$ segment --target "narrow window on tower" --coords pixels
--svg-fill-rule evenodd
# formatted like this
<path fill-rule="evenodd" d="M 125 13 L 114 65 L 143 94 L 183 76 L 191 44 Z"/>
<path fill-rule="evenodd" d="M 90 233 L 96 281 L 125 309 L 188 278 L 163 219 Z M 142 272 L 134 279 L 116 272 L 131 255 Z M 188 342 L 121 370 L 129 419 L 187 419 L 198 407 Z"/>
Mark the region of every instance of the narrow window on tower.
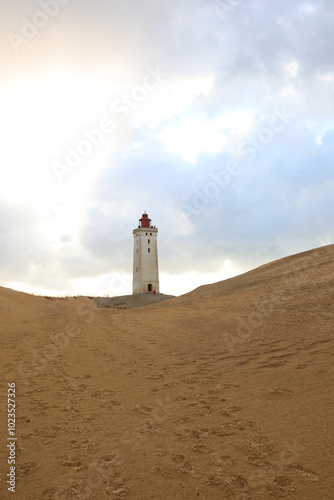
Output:
<path fill-rule="evenodd" d="M 148 244 L 150 244 L 150 239 L 148 239 Z"/>
<path fill-rule="evenodd" d="M 148 253 L 150 253 L 150 248 L 148 248 Z"/>

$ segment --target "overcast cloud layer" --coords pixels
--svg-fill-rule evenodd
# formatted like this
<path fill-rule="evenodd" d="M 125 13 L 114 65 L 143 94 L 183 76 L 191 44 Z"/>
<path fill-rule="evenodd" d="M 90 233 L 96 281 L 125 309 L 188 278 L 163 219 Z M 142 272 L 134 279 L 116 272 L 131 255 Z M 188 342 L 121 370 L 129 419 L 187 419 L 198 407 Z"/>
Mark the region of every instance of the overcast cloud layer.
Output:
<path fill-rule="evenodd" d="M 334 3 L 329 0 L 292 0 L 162 1 L 43 0 L 10 2 L 1 0 L 0 52 L 2 67 L 0 83 L 1 146 L 0 228 L 0 284 L 35 293 L 97 295 L 131 293 L 132 233 L 144 209 L 159 228 L 158 238 L 162 292 L 180 294 L 206 282 L 217 281 L 281 257 L 332 242 L 334 129 L 333 96 Z"/>

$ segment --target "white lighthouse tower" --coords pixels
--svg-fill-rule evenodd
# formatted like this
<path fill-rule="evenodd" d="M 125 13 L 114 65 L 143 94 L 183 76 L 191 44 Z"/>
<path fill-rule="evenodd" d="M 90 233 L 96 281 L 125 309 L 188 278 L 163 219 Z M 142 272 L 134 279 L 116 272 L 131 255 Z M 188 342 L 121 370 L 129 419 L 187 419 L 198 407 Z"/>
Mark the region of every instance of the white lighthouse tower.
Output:
<path fill-rule="evenodd" d="M 154 289 L 159 294 L 159 277 L 158 262 L 157 239 L 158 230 L 155 226 L 151 226 L 151 221 L 145 211 L 139 222 L 138 228 L 133 230 L 134 242 L 133 273 L 133 294 L 150 292 L 154 292 Z"/>

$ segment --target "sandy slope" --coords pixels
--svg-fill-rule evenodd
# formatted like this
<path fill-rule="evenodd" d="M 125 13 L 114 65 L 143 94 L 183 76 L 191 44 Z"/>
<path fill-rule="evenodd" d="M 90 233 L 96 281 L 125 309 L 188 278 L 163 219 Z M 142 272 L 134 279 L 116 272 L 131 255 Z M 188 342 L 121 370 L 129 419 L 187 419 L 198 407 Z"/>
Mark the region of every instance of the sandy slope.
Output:
<path fill-rule="evenodd" d="M 1 348 L 1 409 L 0 498 L 33 499 L 132 499 L 136 500 L 213 499 L 257 500 L 278 499 L 322 500 L 334 498 L 333 461 L 334 424 L 333 361 L 334 245 L 274 262 L 234 279 L 200 288 L 189 294 L 152 306 L 128 310 L 98 309 L 91 299 L 48 300 L 0 288 Z M 17 389 L 17 491 L 15 495 L 7 493 L 4 477 L 8 470 L 6 444 L 6 399 L 8 382 L 15 382 Z"/>

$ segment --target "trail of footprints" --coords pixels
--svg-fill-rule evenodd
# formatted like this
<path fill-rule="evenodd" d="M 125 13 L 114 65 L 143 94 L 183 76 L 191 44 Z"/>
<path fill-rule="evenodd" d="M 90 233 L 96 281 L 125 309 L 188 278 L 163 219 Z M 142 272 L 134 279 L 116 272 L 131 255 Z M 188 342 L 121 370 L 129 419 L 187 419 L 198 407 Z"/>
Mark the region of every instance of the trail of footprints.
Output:
<path fill-rule="evenodd" d="M 242 417 L 242 407 L 229 407 L 221 411 L 221 416 L 213 427 L 210 418 L 196 416 L 196 406 L 190 405 L 189 417 L 180 418 L 175 428 L 176 441 L 174 446 L 178 453 L 164 457 L 165 472 L 169 467 L 180 476 L 189 475 L 197 479 L 197 483 L 212 489 L 212 498 L 238 498 L 290 498 L 291 493 L 297 490 L 294 481 L 298 476 L 308 481 L 319 481 L 317 474 L 303 467 L 301 463 L 304 449 L 296 443 L 282 443 L 280 447 L 274 446 L 262 432 L 256 423 Z M 237 439 L 242 432 L 242 440 Z"/>
<path fill-rule="evenodd" d="M 168 477 L 172 474 L 176 477 L 185 475 L 195 477 L 198 484 L 217 492 L 224 498 L 230 497 L 239 500 L 250 500 L 255 493 L 265 498 L 289 498 L 294 488 L 294 476 L 309 481 L 318 481 L 318 474 L 303 467 L 301 463 L 302 451 L 294 450 L 276 449 L 261 432 L 257 424 L 244 418 L 242 406 L 229 406 L 228 391 L 238 389 L 237 385 L 221 383 L 222 375 L 217 366 L 219 362 L 239 360 L 237 364 L 258 363 L 258 368 L 277 368 L 293 360 L 298 353 L 299 357 L 295 369 L 303 369 L 310 365 L 314 356 L 325 351 L 331 356 L 334 352 L 334 341 L 330 339 L 306 345 L 302 343 L 287 344 L 280 340 L 264 343 L 259 339 L 254 342 L 259 347 L 257 351 L 236 356 L 228 352 L 212 353 L 194 362 L 194 354 L 188 351 L 178 353 L 170 352 L 171 356 L 179 355 L 174 368 L 179 374 L 177 379 L 170 368 L 156 366 L 153 356 L 143 348 L 134 348 L 138 353 L 138 361 L 146 365 L 145 378 L 152 383 L 151 394 L 158 396 L 163 391 L 174 395 L 153 406 L 135 406 L 132 410 L 134 417 L 129 442 L 120 442 L 123 448 L 140 446 L 148 439 L 156 438 L 163 448 L 157 455 L 158 462 L 152 472 Z M 58 360 L 52 364 L 53 374 L 59 386 L 58 396 L 66 401 L 62 408 L 64 415 L 69 414 L 71 418 L 60 418 L 51 429 L 42 428 L 36 429 L 25 414 L 19 417 L 27 430 L 23 439 L 39 438 L 41 445 L 51 446 L 59 433 L 66 433 L 70 424 L 73 437 L 70 441 L 68 453 L 58 457 L 61 466 L 70 470 L 70 478 L 62 488 L 45 490 L 42 497 L 47 499 L 62 500 L 78 498 L 87 499 L 92 498 L 92 492 L 102 498 L 131 498 L 131 480 L 123 474 L 124 452 L 100 456 L 96 438 L 90 438 L 89 425 L 94 415 L 81 413 L 81 405 L 90 375 L 83 374 L 73 382 L 64 374 L 65 368 Z M 27 415 L 37 412 L 43 416 L 53 409 L 59 409 L 59 403 L 51 407 L 43 398 L 43 391 L 48 392 L 48 387 L 25 392 L 31 406 Z M 101 389 L 90 394 L 102 406 L 115 412 L 124 410 L 112 390 Z M 28 476 L 36 470 L 37 464 L 32 461 L 23 461 L 20 472 Z M 283 388 L 268 389 L 268 397 L 284 397 L 293 394 Z M 94 351 L 108 363 L 115 361 L 112 355 L 107 356 L 101 347 Z M 90 452 L 93 459 L 88 463 L 81 458 L 83 450 Z M 242 433 L 244 445 L 240 448 L 238 436 Z M 181 395 L 177 390 L 181 383 L 183 388 Z M 300 355 L 304 356 L 306 362 L 300 363 Z M 173 431 L 168 430 L 172 421 Z"/>
<path fill-rule="evenodd" d="M 201 359 L 199 364 L 188 358 L 188 353 L 180 353 L 180 361 L 174 364 L 184 368 L 183 374 L 179 372 L 179 380 L 176 384 L 176 391 L 181 384 L 186 384 L 182 394 L 173 391 L 173 402 L 175 409 L 167 418 L 173 420 L 173 435 L 169 435 L 163 425 L 147 428 L 141 424 L 137 426 L 138 433 L 151 432 L 166 438 L 170 444 L 169 449 L 159 454 L 160 463 L 154 468 L 154 472 L 165 477 L 171 474 L 176 476 L 189 475 L 197 479 L 197 483 L 212 490 L 212 498 L 218 498 L 217 493 L 223 498 L 231 497 L 240 500 L 259 498 L 289 498 L 296 487 L 294 481 L 298 476 L 308 481 L 318 481 L 317 473 L 304 468 L 301 463 L 303 450 L 282 443 L 281 448 L 272 445 L 256 423 L 244 418 L 242 406 L 229 406 L 228 401 L 228 392 L 239 388 L 234 384 L 221 384 L 222 372 L 213 369 L 217 360 Z M 153 374 L 147 379 L 159 382 L 151 391 L 158 393 L 162 389 L 168 387 L 168 381 L 174 377 L 167 369 L 158 368 L 152 364 Z M 265 344 L 267 360 L 262 364 L 271 362 L 273 356 L 289 358 L 286 354 L 276 354 L 286 350 L 291 350 L 291 345 L 278 347 L 279 341 Z M 284 388 L 268 388 L 268 397 L 288 397 L 294 393 Z M 135 409 L 139 417 L 153 413 L 151 408 Z M 302 346 L 308 354 L 320 345 Z M 206 392 L 195 392 L 201 386 Z M 245 445 L 240 448 L 240 435 Z M 176 415 L 183 415 L 174 422 Z M 174 455 L 171 447 L 177 451 Z"/>
<path fill-rule="evenodd" d="M 326 339 L 309 344 L 307 340 L 290 343 L 283 340 L 276 340 L 265 342 L 261 339 L 254 339 L 248 343 L 253 345 L 250 350 L 247 343 L 247 350 L 242 351 L 242 344 L 238 345 L 238 349 L 233 349 L 217 352 L 211 352 L 209 356 L 198 358 L 206 361 L 204 362 L 209 366 L 213 366 L 218 363 L 225 362 L 234 362 L 236 366 L 252 365 L 256 368 L 278 368 L 283 367 L 289 363 L 296 369 L 304 369 L 312 365 L 316 356 L 321 355 L 334 356 L 334 339 Z M 180 366 L 185 365 L 191 361 L 182 360 L 176 364 Z"/>

